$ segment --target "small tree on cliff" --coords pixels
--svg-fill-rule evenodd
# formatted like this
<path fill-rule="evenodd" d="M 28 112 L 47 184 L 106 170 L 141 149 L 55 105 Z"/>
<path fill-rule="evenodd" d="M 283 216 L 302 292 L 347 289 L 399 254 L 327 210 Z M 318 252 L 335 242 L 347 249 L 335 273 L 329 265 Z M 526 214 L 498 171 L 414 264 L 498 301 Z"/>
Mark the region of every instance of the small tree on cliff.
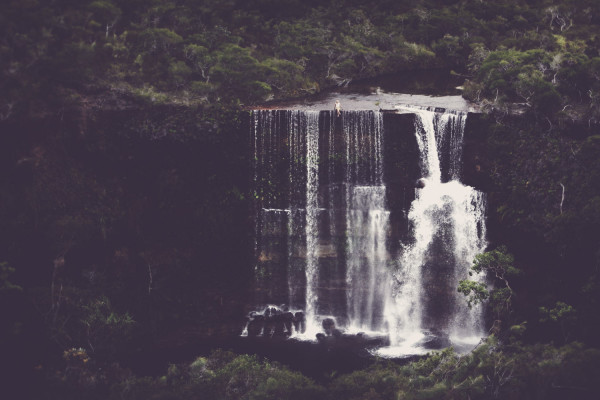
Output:
<path fill-rule="evenodd" d="M 492 277 L 494 281 L 491 289 L 484 283 L 467 279 L 459 281 L 458 291 L 466 296 L 469 307 L 479 303 L 482 303 L 489 299 L 488 305 L 494 313 L 496 320 L 495 325 L 498 324 L 510 314 L 512 299 L 514 292 L 509 284 L 508 277 L 518 275 L 521 271 L 513 266 L 514 258 L 507 250 L 506 246 L 501 246 L 496 249 L 491 251 L 476 255 L 469 275 L 484 273 L 488 276 Z"/>

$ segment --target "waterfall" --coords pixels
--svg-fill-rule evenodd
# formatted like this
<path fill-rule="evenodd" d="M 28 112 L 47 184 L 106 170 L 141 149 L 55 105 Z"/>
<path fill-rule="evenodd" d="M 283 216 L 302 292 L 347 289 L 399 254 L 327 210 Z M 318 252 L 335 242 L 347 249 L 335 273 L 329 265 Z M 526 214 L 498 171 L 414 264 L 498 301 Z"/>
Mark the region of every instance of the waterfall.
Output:
<path fill-rule="evenodd" d="M 287 124 L 283 126 L 284 132 L 279 132 L 286 142 L 289 150 L 287 153 L 288 165 L 282 166 L 284 171 L 287 166 L 288 173 L 287 177 L 289 184 L 287 192 L 287 206 L 288 210 L 287 227 L 287 277 L 288 295 L 287 302 L 291 307 L 304 308 L 304 293 L 300 292 L 298 281 L 302 281 L 303 271 L 296 261 L 299 257 L 299 250 L 305 241 L 306 230 L 305 225 L 306 214 L 304 208 L 306 199 L 304 193 L 307 184 L 306 175 L 307 170 L 304 164 L 307 141 L 306 130 L 301 128 L 306 119 L 301 119 L 307 115 L 289 111 L 281 112 Z M 273 112 L 262 112 L 269 118 L 278 115 Z M 287 299 L 281 299 L 283 303 Z"/>
<path fill-rule="evenodd" d="M 392 298 L 388 300 L 386 312 L 388 316 L 391 346 L 415 345 L 422 337 L 422 332 L 426 331 L 445 334 L 453 343 L 471 339 L 477 341 L 483 334 L 482 310 L 477 307 L 470 310 L 456 290 L 459 280 L 466 278 L 475 255 L 485 250 L 485 198 L 482 193 L 460 183 L 462 144 L 466 115 L 462 113 L 439 113 L 419 109 L 414 111 L 416 140 L 419 147 L 424 187 L 418 189 L 408 215 L 413 234 L 412 242 L 405 244 L 400 259 L 400 267 L 394 275 L 394 286 Z"/>
<path fill-rule="evenodd" d="M 319 231 L 318 220 L 318 179 L 319 143 L 318 113 L 314 112 L 305 114 L 306 121 L 303 125 L 305 126 L 306 142 L 306 215 L 305 233 L 306 239 L 306 266 L 305 270 L 306 282 L 306 308 L 307 329 L 312 332 L 317 324 L 315 320 L 318 297 L 316 290 L 318 282 L 318 235 Z"/>
<path fill-rule="evenodd" d="M 347 214 L 348 243 L 347 250 L 347 292 L 348 314 L 351 329 L 358 331 L 379 331 L 383 329 L 384 321 L 383 313 L 388 281 L 387 265 L 388 257 L 386 246 L 386 236 L 389 212 L 385 210 L 385 186 L 354 186 L 348 191 L 351 192 Z"/>
<path fill-rule="evenodd" d="M 404 355 L 413 352 L 430 337 L 446 338 L 449 343 L 458 343 L 467 339 L 476 340 L 483 334 L 482 308 L 469 309 L 464 298 L 456 290 L 459 280 L 466 278 L 475 255 L 485 250 L 485 194 L 460 183 L 463 138 L 467 115 L 459 112 L 437 112 L 420 109 L 409 109 L 414 116 L 414 134 L 405 130 L 388 133 L 384 126 L 384 113 L 371 111 L 343 111 L 340 117 L 330 111 L 267 110 L 253 111 L 251 122 L 253 153 L 252 173 L 254 206 L 257 306 L 269 305 L 270 313 L 300 313 L 304 315 L 302 331 L 306 330 L 304 337 L 314 340 L 316 333 L 322 332 L 321 322 L 328 317 L 345 333 L 366 332 L 389 335 L 391 347 Z M 419 167 L 424 186 L 415 190 L 415 197 L 410 206 L 402 204 L 386 179 L 393 177 L 394 163 L 408 155 Z M 384 152 L 387 135 L 399 135 L 391 141 L 403 140 L 415 149 L 409 155 Z M 243 332 L 248 335 L 261 330 L 249 324 Z M 402 222 L 408 225 L 407 234 L 401 234 L 397 225 Z M 294 330 L 285 326 L 281 332 Z"/>
<path fill-rule="evenodd" d="M 319 231 L 319 216 L 320 212 L 318 195 L 319 187 L 319 112 L 286 111 L 253 111 L 253 136 L 254 154 L 253 173 L 256 214 L 255 226 L 256 236 L 255 250 L 257 261 L 256 268 L 257 284 L 269 293 L 269 302 L 283 303 L 294 309 L 305 310 L 308 328 L 313 326 L 318 300 L 317 287 L 318 283 Z M 286 266 L 287 297 L 280 294 L 284 282 L 278 269 L 283 262 Z"/>
<path fill-rule="evenodd" d="M 383 161 L 382 150 L 383 146 L 382 121 L 382 113 L 352 113 L 344 112 L 342 116 L 343 130 L 346 148 L 346 170 L 344 184 L 346 191 L 346 220 L 347 242 L 346 253 L 347 311 L 350 330 L 382 331 L 384 323 L 383 313 L 388 281 L 386 265 L 388 258 L 386 246 L 386 236 L 388 225 L 389 213 L 385 208 L 386 189 L 383 183 Z"/>

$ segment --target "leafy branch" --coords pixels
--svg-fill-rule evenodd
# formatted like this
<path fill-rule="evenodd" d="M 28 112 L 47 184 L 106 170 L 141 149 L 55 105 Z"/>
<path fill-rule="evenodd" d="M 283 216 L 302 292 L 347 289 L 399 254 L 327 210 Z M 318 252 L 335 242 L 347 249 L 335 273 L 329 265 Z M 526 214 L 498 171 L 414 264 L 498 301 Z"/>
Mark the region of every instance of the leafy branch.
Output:
<path fill-rule="evenodd" d="M 469 309 L 477 304 L 482 304 L 489 299 L 489 305 L 499 321 L 502 316 L 510 313 L 512 299 L 514 292 L 509 283 L 508 277 L 517 275 L 521 272 L 512 265 L 514 262 L 514 257 L 510 254 L 505 246 L 501 246 L 494 250 L 476 255 L 469 275 L 485 273 L 486 275 L 494 277 L 495 283 L 494 288 L 490 290 L 487 284 L 477 281 L 466 279 L 460 281 L 457 290 L 461 293 L 466 296 Z"/>

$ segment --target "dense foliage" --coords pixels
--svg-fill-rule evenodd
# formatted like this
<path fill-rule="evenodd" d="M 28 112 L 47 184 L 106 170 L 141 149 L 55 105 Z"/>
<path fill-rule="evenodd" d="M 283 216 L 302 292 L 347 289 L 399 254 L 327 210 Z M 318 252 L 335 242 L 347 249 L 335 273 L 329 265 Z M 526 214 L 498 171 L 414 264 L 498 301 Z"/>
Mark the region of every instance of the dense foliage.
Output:
<path fill-rule="evenodd" d="M 286 97 L 313 93 L 332 85 L 344 85 L 352 80 L 385 74 L 427 68 L 452 68 L 466 77 L 465 96 L 504 111 L 515 101 L 528 110 L 548 116 L 561 109 L 563 119 L 597 119 L 600 111 L 600 7 L 595 0 L 484 1 L 480 0 L 363 1 L 231 0 L 93 0 L 81 1 L 57 0 L 49 2 L 28 0 L 10 2 L 0 13 L 0 53 L 2 80 L 0 107 L 2 119 L 17 113 L 56 110 L 107 90 L 132 94 L 154 101 L 172 101 L 183 104 L 222 101 L 260 102 L 273 96 Z"/>
<path fill-rule="evenodd" d="M 311 399 L 317 400 L 474 399 L 515 399 L 530 398 L 561 399 L 568 398 L 593 399 L 600 374 L 600 351 L 586 348 L 577 343 L 556 347 L 545 345 L 525 346 L 515 339 L 508 345 L 500 346 L 493 335 L 467 355 L 459 355 L 451 349 L 432 353 L 418 361 L 401 366 L 381 359 L 366 369 L 343 375 L 333 375 L 319 383 L 276 363 L 262 361 L 255 356 L 241 355 L 220 351 L 213 352 L 209 357 L 200 357 L 188 364 L 170 365 L 165 375 L 157 377 L 138 377 L 125 370 L 115 366 L 106 371 L 99 368 L 83 349 L 72 349 L 64 353 L 66 368 L 57 372 L 46 396 L 60 395 L 64 399 L 78 398 L 137 399 L 169 399 L 278 400 Z"/>
<path fill-rule="evenodd" d="M 507 254 L 507 249 L 503 246 L 492 251 L 476 255 L 475 259 L 468 275 L 473 276 L 474 273 L 488 275 L 495 281 L 493 289 L 489 290 L 486 284 L 478 281 L 470 280 L 466 279 L 459 282 L 458 291 L 467 297 L 467 303 L 470 308 L 476 304 L 485 303 L 489 299 L 488 306 L 492 309 L 498 325 L 502 319 L 506 319 L 511 310 L 511 300 L 514 293 L 509 284 L 508 277 L 516 275 L 520 272 L 513 266 L 514 258 L 511 254 Z"/>

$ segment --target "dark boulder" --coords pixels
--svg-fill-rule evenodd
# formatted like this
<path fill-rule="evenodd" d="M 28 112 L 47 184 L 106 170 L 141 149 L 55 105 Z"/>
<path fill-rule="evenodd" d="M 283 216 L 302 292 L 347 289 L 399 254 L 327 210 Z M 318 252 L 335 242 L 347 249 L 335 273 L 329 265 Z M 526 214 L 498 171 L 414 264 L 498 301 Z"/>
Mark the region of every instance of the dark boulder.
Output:
<path fill-rule="evenodd" d="M 306 325 L 304 312 L 300 311 L 299 311 L 294 314 L 293 324 L 296 331 L 296 332 L 300 333 L 304 333 L 306 329 Z"/>
<path fill-rule="evenodd" d="M 278 312 L 271 315 L 268 320 L 272 327 L 272 336 L 288 336 L 291 334 L 291 330 L 293 318 L 293 314 L 289 312 L 284 313 L 282 312 Z"/>
<path fill-rule="evenodd" d="M 335 323 L 334 319 L 330 318 L 325 318 L 322 322 L 322 326 L 324 331 L 327 336 L 331 336 L 333 332 L 335 329 Z"/>
<path fill-rule="evenodd" d="M 292 331 L 292 327 L 294 319 L 294 314 L 288 311 L 289 312 L 284 312 L 281 316 L 284 325 L 285 331 L 284 333 L 288 336 L 291 335 Z"/>
<path fill-rule="evenodd" d="M 248 336 L 251 337 L 255 337 L 260 335 L 263 331 L 264 327 L 265 317 L 260 314 L 256 314 L 248 323 Z"/>

